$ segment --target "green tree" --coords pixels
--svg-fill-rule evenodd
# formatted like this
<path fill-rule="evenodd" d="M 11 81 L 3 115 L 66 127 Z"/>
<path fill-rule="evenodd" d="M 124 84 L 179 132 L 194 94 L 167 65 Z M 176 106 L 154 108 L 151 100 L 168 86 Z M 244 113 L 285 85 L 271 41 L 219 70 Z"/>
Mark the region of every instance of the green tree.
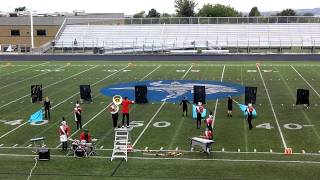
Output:
<path fill-rule="evenodd" d="M 167 13 L 164 13 L 160 16 L 163 17 L 171 17 L 173 16 Z"/>
<path fill-rule="evenodd" d="M 145 16 L 145 11 L 142 11 L 133 15 L 133 18 L 144 18 Z"/>
<path fill-rule="evenodd" d="M 249 14 L 250 17 L 259 16 L 261 16 L 261 14 L 256 6 L 252 8 Z"/>
<path fill-rule="evenodd" d="M 15 8 L 15 10 L 13 11 L 17 12 L 22 11 L 26 11 L 27 9 L 24 5 L 23 7 L 19 7 Z"/>
<path fill-rule="evenodd" d="M 151 18 L 154 17 L 160 17 L 160 13 L 155 10 L 157 9 L 152 8 L 148 13 L 149 14 L 145 17 Z"/>
<path fill-rule="evenodd" d="M 209 4 L 205 4 L 199 11 L 198 16 L 203 17 L 234 17 L 241 16 L 242 14 L 234 9 L 233 7 L 227 6 L 220 4 L 214 4 L 216 5 Z"/>
<path fill-rule="evenodd" d="M 275 15 L 279 16 L 296 16 L 296 12 L 292 9 L 287 9 L 283 10 Z"/>
<path fill-rule="evenodd" d="M 178 17 L 191 17 L 195 16 L 195 10 L 194 10 L 197 5 L 197 4 L 198 3 L 193 0 L 175 0 L 175 4 L 176 12 Z"/>

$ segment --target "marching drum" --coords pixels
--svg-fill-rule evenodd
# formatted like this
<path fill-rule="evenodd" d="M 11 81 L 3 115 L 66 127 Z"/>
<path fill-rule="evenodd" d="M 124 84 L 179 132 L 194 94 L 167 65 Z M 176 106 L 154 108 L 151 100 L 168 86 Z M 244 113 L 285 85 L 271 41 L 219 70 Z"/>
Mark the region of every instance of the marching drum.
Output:
<path fill-rule="evenodd" d="M 85 155 L 85 150 L 82 148 L 77 148 L 75 151 L 75 156 L 80 157 L 84 157 Z"/>

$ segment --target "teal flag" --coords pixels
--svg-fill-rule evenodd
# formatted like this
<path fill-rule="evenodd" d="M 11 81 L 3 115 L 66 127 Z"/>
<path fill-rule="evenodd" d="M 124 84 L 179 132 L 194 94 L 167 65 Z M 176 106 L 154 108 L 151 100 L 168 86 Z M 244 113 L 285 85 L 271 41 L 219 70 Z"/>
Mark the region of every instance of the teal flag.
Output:
<path fill-rule="evenodd" d="M 35 122 L 35 123 L 43 121 L 43 113 L 41 108 L 40 110 L 39 110 L 30 116 L 29 121 L 30 123 Z"/>
<path fill-rule="evenodd" d="M 197 118 L 196 105 L 192 105 L 192 111 L 193 119 L 196 119 Z M 206 118 L 206 114 L 207 110 L 206 111 L 205 107 L 201 115 L 203 120 L 204 119 Z"/>
<path fill-rule="evenodd" d="M 240 109 L 243 113 L 244 116 L 248 116 L 247 115 L 246 109 L 249 107 L 243 104 L 238 104 L 240 108 Z M 254 108 L 252 114 L 255 118 L 257 115 L 257 113 L 255 109 Z"/>

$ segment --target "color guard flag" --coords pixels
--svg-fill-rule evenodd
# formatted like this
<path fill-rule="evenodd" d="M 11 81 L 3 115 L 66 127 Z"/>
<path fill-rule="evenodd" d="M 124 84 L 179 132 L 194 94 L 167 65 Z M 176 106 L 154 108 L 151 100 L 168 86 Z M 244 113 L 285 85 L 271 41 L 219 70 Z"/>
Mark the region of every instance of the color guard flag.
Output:
<path fill-rule="evenodd" d="M 196 119 L 197 117 L 196 107 L 198 107 L 196 105 L 192 105 L 192 113 L 193 119 Z M 206 111 L 207 111 L 204 107 L 202 114 L 201 115 L 204 120 L 206 116 Z"/>
<path fill-rule="evenodd" d="M 248 106 L 243 104 L 242 104 L 238 104 L 240 108 L 240 109 L 243 113 L 244 116 L 247 116 L 246 108 L 247 110 Z M 257 115 L 257 113 L 255 109 L 254 108 L 252 113 L 255 118 Z"/>
<path fill-rule="evenodd" d="M 30 123 L 34 122 L 35 123 L 43 121 L 43 112 L 41 108 L 40 110 L 39 110 L 30 116 L 29 121 Z"/>

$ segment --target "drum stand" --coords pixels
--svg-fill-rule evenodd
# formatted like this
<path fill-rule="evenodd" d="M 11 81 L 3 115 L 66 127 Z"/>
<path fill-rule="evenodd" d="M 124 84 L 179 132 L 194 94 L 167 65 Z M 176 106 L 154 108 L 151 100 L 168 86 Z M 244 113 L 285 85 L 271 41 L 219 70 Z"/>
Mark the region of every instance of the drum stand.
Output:
<path fill-rule="evenodd" d="M 36 138 L 30 139 L 30 142 L 32 142 L 34 146 L 34 151 L 31 152 L 36 153 L 38 152 L 38 148 L 42 147 L 46 147 L 45 142 L 46 139 L 43 137 L 39 137 L 41 138 Z M 38 144 L 36 144 L 40 141 L 42 143 Z"/>

